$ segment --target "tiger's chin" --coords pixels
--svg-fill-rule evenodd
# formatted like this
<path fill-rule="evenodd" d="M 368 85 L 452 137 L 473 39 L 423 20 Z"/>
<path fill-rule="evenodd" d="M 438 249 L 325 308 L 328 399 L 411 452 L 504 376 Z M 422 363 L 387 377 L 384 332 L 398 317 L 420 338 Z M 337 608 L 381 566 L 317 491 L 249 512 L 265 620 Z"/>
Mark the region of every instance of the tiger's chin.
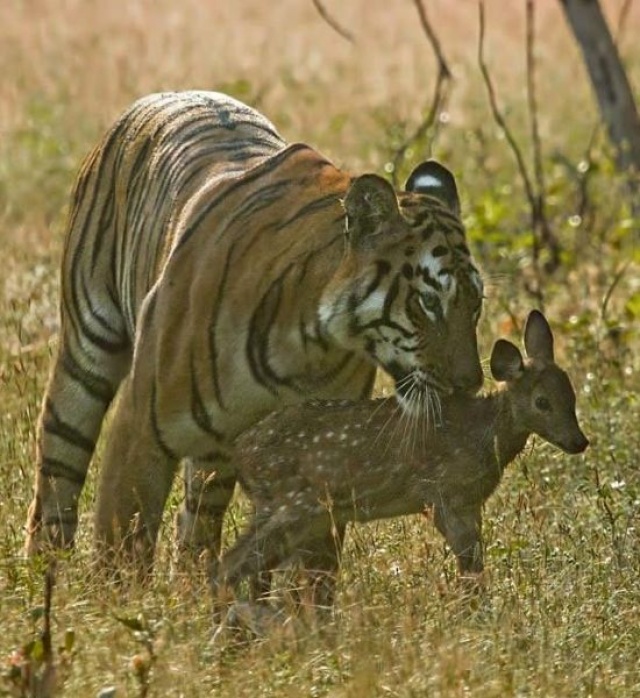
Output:
<path fill-rule="evenodd" d="M 449 395 L 453 392 L 450 387 L 423 374 L 411 374 L 403 379 L 396 381 L 396 399 L 402 410 L 407 416 L 423 418 L 430 424 L 439 425 L 442 417 L 441 402 L 441 397 Z"/>

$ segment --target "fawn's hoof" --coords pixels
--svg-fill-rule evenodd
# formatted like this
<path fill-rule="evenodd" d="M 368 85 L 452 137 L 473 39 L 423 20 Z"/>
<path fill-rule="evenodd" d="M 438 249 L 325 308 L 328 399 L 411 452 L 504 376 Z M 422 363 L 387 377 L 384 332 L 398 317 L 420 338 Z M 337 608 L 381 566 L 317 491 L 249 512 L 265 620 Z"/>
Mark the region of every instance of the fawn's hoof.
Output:
<path fill-rule="evenodd" d="M 283 626 L 286 620 L 283 609 L 277 609 L 265 603 L 234 602 L 229 607 L 223 619 L 215 627 L 213 637 L 213 643 L 218 646 L 233 644 L 240 645 L 265 638 L 273 630 Z"/>

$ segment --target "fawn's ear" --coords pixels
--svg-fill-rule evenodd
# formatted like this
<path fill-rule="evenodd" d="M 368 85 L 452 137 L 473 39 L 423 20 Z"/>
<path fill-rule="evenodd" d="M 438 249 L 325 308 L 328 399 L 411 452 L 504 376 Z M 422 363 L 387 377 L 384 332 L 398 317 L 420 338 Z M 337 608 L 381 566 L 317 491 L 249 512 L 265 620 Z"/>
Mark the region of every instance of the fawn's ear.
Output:
<path fill-rule="evenodd" d="M 449 170 L 435 160 L 427 160 L 416 167 L 410 175 L 405 185 L 405 191 L 430 195 L 440 200 L 457 215 L 460 216 L 460 203 L 455 178 Z"/>
<path fill-rule="evenodd" d="M 524 369 L 524 364 L 522 356 L 519 350 L 515 345 L 505 339 L 500 339 L 495 342 L 491 356 L 490 363 L 491 371 L 494 378 L 499 381 L 512 381 L 520 376 Z"/>
<path fill-rule="evenodd" d="M 530 358 L 536 359 L 547 362 L 554 362 L 554 343 L 552 331 L 544 315 L 539 310 L 532 310 L 527 319 L 524 334 L 524 343 L 527 354 Z"/>
<path fill-rule="evenodd" d="M 391 185 L 383 178 L 374 174 L 365 174 L 356 178 L 351 185 L 342 204 L 347 214 L 346 227 L 350 244 L 355 247 L 371 244 L 371 236 L 376 234 L 383 223 L 397 219 L 400 215 L 396 193 Z"/>

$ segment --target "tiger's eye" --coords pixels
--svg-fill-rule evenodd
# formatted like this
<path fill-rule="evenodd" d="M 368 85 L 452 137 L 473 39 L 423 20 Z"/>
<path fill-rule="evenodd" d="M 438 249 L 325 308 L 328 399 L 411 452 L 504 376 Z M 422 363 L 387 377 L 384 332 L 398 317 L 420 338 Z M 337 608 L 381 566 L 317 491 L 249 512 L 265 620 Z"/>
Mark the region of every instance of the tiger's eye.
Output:
<path fill-rule="evenodd" d="M 543 396 L 536 397 L 535 404 L 536 408 L 542 411 L 546 412 L 551 411 L 551 403 L 547 398 Z"/>

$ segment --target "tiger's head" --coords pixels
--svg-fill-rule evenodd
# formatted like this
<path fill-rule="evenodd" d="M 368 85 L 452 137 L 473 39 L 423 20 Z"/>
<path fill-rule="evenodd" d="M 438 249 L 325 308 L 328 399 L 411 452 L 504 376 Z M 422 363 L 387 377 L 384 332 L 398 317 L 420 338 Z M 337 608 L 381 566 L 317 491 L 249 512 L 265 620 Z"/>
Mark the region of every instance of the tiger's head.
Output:
<path fill-rule="evenodd" d="M 410 412 L 422 404 L 420 396 L 433 391 L 446 394 L 455 391 L 475 393 L 482 384 L 483 375 L 478 354 L 476 328 L 482 306 L 483 284 L 466 242 L 455 181 L 450 172 L 436 161 L 427 161 L 416 168 L 407 181 L 404 192 L 397 193 L 387 181 L 377 175 L 366 174 L 354 179 L 344 199 L 346 244 L 343 259 L 321 298 L 320 321 L 333 340 L 347 349 L 365 355 L 389 374 L 395 381 L 399 400 Z"/>

